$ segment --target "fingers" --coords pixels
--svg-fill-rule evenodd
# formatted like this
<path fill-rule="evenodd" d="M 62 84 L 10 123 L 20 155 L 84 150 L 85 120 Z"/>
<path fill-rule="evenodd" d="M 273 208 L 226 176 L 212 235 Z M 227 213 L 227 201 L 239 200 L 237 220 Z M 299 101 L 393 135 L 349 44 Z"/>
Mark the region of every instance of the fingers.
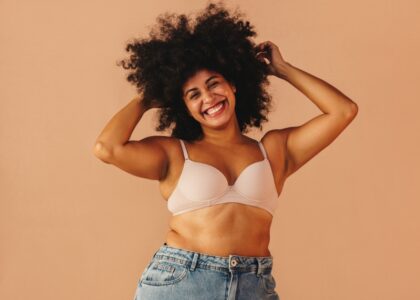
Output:
<path fill-rule="evenodd" d="M 269 41 L 263 41 L 265 42 L 261 42 L 257 47 L 262 47 L 260 48 L 264 47 L 272 45 L 273 44 Z"/>
<path fill-rule="evenodd" d="M 262 50 L 266 47 L 267 43 L 268 42 L 263 42 L 259 44 L 256 46 L 257 51 L 258 50 Z"/>
<path fill-rule="evenodd" d="M 273 49 L 278 47 L 273 43 L 270 41 L 266 41 L 261 43 L 256 46 L 257 49 L 260 50 L 271 52 L 272 50 Z"/>
<path fill-rule="evenodd" d="M 267 53 L 270 57 L 273 51 L 273 44 L 269 41 L 268 41 L 260 43 L 257 47 L 256 46 L 257 52 L 262 53 Z"/>
<path fill-rule="evenodd" d="M 256 55 L 257 60 L 258 60 L 263 63 L 268 64 L 270 64 L 270 59 L 266 56 L 264 52 L 261 52 Z"/>

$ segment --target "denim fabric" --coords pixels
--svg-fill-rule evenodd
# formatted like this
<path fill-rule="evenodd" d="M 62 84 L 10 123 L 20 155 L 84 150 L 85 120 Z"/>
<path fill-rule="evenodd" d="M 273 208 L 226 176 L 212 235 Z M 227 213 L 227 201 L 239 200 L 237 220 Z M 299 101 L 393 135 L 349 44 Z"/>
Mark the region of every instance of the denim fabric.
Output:
<path fill-rule="evenodd" d="M 258 257 L 242 256 L 232 254 L 226 257 L 215 256 L 168 246 L 165 242 L 154 254 L 148 265 L 144 270 L 138 282 L 134 300 L 179 300 L 264 300 L 280 300 L 279 296 L 275 290 L 276 282 L 272 274 L 273 256 Z"/>

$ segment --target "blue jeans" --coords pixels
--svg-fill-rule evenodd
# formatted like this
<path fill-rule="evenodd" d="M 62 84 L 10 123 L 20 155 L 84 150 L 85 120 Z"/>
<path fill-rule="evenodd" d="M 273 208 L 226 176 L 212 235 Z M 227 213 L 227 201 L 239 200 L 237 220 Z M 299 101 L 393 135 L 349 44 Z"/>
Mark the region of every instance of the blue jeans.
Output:
<path fill-rule="evenodd" d="M 276 282 L 272 274 L 273 256 L 253 257 L 236 255 L 232 254 L 225 257 L 206 254 L 169 246 L 165 242 L 155 253 L 139 279 L 134 300 L 215 300 L 256 300 L 260 299 L 275 300 L 281 300 L 275 290 Z"/>

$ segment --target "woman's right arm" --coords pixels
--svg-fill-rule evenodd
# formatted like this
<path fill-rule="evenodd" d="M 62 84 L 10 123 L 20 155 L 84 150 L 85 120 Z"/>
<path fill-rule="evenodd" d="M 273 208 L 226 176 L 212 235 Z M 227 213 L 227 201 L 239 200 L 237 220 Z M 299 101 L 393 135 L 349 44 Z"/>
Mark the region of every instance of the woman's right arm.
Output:
<path fill-rule="evenodd" d="M 125 171 L 136 176 L 151 179 L 159 180 L 163 178 L 167 168 L 168 160 L 168 156 L 163 145 L 164 141 L 168 138 L 164 136 L 150 136 L 138 141 L 131 141 L 129 140 L 133 131 L 145 112 L 152 107 L 145 107 L 141 97 L 138 96 L 133 99 L 124 107 L 114 115 L 106 125 L 96 140 L 93 150 L 94 155 L 105 163 L 112 164 Z"/>

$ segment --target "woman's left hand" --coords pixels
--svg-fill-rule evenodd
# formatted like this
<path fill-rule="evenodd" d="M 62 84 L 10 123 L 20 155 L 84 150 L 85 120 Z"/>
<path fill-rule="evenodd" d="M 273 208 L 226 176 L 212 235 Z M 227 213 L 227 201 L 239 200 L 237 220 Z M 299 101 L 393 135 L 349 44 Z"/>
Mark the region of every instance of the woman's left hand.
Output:
<path fill-rule="evenodd" d="M 286 72 L 287 62 L 283 58 L 278 48 L 275 44 L 270 41 L 266 41 L 259 44 L 255 47 L 257 53 L 256 55 L 258 59 L 268 65 L 269 74 L 282 78 L 286 78 Z M 264 60 L 266 59 L 270 62 L 268 63 Z"/>

